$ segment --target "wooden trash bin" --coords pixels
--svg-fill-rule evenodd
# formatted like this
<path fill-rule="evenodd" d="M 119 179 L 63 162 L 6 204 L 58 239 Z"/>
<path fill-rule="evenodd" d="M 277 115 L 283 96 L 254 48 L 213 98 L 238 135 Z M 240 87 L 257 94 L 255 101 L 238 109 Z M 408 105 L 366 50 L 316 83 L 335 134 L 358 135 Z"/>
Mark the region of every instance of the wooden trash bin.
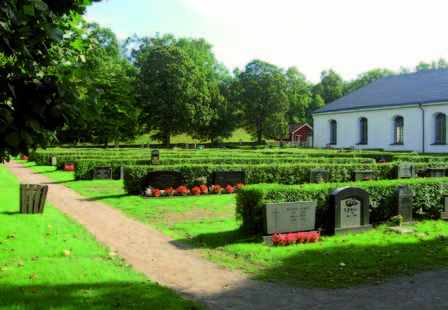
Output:
<path fill-rule="evenodd" d="M 47 194 L 48 190 L 48 185 L 26 184 L 20 184 L 20 214 L 34 214 L 43 213 Z"/>

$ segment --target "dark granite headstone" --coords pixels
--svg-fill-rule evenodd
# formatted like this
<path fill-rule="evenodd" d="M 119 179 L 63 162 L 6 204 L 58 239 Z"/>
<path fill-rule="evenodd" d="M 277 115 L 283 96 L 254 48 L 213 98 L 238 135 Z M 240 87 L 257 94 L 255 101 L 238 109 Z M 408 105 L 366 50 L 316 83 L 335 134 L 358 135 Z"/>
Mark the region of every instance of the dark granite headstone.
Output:
<path fill-rule="evenodd" d="M 369 197 L 368 192 L 358 187 L 344 187 L 336 190 L 330 194 L 329 219 L 329 233 L 337 235 L 352 233 L 352 234 L 364 232 L 372 229 L 372 227 L 369 223 Z"/>
<path fill-rule="evenodd" d="M 408 163 L 400 163 L 400 164 L 394 167 L 394 173 L 395 179 L 410 178 L 415 178 L 415 167 L 412 165 Z"/>
<path fill-rule="evenodd" d="M 51 160 L 51 166 L 56 166 L 57 164 L 57 157 L 52 157 Z"/>
<path fill-rule="evenodd" d="M 413 222 L 413 203 L 412 192 L 408 185 L 399 185 L 396 191 L 396 199 L 397 197 L 396 205 L 396 213 L 397 215 L 401 215 L 403 218 L 403 224 L 408 224 Z"/>
<path fill-rule="evenodd" d="M 154 188 L 163 190 L 170 187 L 176 188 L 182 185 L 184 180 L 183 176 L 181 172 L 173 171 L 153 171 L 148 173 L 148 186 Z"/>
<path fill-rule="evenodd" d="M 446 172 L 446 168 L 427 168 L 426 172 L 428 177 L 445 177 Z"/>
<path fill-rule="evenodd" d="M 213 185 L 221 185 L 221 187 L 226 187 L 229 183 L 231 186 L 235 186 L 238 183 L 246 184 L 245 177 L 245 171 L 217 171 L 213 172 L 212 177 Z"/>
<path fill-rule="evenodd" d="M 151 159 L 153 164 L 157 164 L 159 161 L 159 151 L 157 150 L 153 150 L 151 153 Z"/>
<path fill-rule="evenodd" d="M 444 203 L 444 208 L 440 213 L 441 219 L 448 221 L 448 194 L 445 194 L 444 197 L 443 201 Z"/>
<path fill-rule="evenodd" d="M 328 182 L 328 174 L 329 176 L 328 170 L 327 170 L 323 168 L 315 168 L 310 171 L 310 183 L 317 183 Z"/>
<path fill-rule="evenodd" d="M 69 166 L 73 166 L 74 165 L 74 161 L 70 160 L 65 160 L 64 163 L 64 170 L 65 168 L 65 167 Z"/>
<path fill-rule="evenodd" d="M 112 180 L 112 167 L 97 167 L 93 168 L 93 179 L 96 180 Z"/>
<path fill-rule="evenodd" d="M 302 201 L 300 202 L 272 203 L 267 203 L 263 211 L 264 229 L 264 234 L 270 235 L 276 233 L 294 232 L 301 231 L 314 230 L 315 226 L 315 219 L 316 201 Z"/>
<path fill-rule="evenodd" d="M 355 171 L 354 174 L 354 181 L 358 182 L 359 181 L 367 181 L 374 180 L 374 171 Z"/>

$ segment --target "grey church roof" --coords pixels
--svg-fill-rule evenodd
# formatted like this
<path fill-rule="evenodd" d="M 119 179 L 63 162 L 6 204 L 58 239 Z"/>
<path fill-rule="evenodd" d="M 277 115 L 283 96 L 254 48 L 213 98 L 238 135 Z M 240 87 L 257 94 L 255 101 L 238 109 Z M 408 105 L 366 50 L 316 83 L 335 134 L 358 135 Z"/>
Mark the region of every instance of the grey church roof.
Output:
<path fill-rule="evenodd" d="M 432 103 L 448 101 L 448 68 L 443 69 L 431 70 L 381 78 L 357 90 L 330 103 L 323 107 L 312 112 L 314 114 L 370 108 L 390 107 L 408 105 L 423 103 Z"/>

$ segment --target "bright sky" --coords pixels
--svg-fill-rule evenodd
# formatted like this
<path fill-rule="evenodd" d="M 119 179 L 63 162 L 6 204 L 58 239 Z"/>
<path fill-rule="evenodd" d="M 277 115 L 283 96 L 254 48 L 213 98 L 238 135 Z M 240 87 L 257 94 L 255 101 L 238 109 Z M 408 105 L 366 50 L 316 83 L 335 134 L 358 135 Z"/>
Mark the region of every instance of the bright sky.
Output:
<path fill-rule="evenodd" d="M 448 59 L 448 19 L 446 13 L 448 9 L 448 1 L 444 0 L 304 0 L 112 0 L 104 0 L 99 3 L 94 3 L 87 11 L 87 20 L 98 22 L 101 26 L 110 28 L 121 40 L 135 33 L 139 36 L 154 36 L 157 31 L 161 34 L 171 33 L 178 37 L 203 38 L 211 44 L 217 60 L 225 65 L 231 72 L 238 66 L 242 71 L 247 63 L 255 59 L 266 61 L 284 69 L 295 65 L 313 84 L 319 82 L 321 72 L 332 68 L 346 80 L 352 80 L 359 74 L 375 68 L 386 68 L 396 71 L 402 66 L 414 68 L 420 61 L 430 62 L 442 58 Z"/>

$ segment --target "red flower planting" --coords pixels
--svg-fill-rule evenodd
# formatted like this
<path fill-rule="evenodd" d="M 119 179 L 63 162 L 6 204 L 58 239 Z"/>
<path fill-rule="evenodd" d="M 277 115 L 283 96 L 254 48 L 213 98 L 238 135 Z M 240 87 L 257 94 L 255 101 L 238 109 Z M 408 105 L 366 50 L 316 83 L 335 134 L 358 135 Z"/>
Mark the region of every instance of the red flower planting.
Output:
<path fill-rule="evenodd" d="M 234 192 L 234 188 L 229 184 L 225 187 L 226 192 L 229 193 L 233 193 Z"/>
<path fill-rule="evenodd" d="M 213 185 L 212 188 L 212 192 L 216 194 L 220 194 L 222 191 L 222 187 L 219 185 Z"/>
<path fill-rule="evenodd" d="M 169 196 L 173 196 L 174 192 L 174 190 L 171 186 L 169 189 L 168 187 L 165 191 L 165 193 Z"/>
<path fill-rule="evenodd" d="M 280 246 L 278 245 L 287 246 L 292 244 L 303 243 L 312 243 L 317 242 L 320 238 L 320 236 L 318 232 L 297 232 L 299 233 L 279 234 L 274 234 L 272 241 L 274 246 Z"/>
<path fill-rule="evenodd" d="M 177 188 L 177 193 L 182 196 L 186 196 L 188 194 L 188 190 L 185 186 L 181 186 Z"/>
<path fill-rule="evenodd" d="M 200 188 L 201 192 L 204 193 L 208 193 L 208 189 L 206 185 L 201 185 Z"/>
<path fill-rule="evenodd" d="M 65 166 L 64 169 L 66 171 L 74 171 L 74 166 Z"/>
<path fill-rule="evenodd" d="M 245 186 L 245 185 L 241 183 L 237 183 L 235 187 L 237 190 Z"/>
<path fill-rule="evenodd" d="M 191 189 L 191 193 L 194 195 L 200 195 L 201 193 L 201 188 L 196 186 L 197 187 L 195 187 Z"/>
<path fill-rule="evenodd" d="M 152 191 L 152 195 L 155 197 L 160 197 L 161 191 L 158 189 L 153 189 Z"/>

